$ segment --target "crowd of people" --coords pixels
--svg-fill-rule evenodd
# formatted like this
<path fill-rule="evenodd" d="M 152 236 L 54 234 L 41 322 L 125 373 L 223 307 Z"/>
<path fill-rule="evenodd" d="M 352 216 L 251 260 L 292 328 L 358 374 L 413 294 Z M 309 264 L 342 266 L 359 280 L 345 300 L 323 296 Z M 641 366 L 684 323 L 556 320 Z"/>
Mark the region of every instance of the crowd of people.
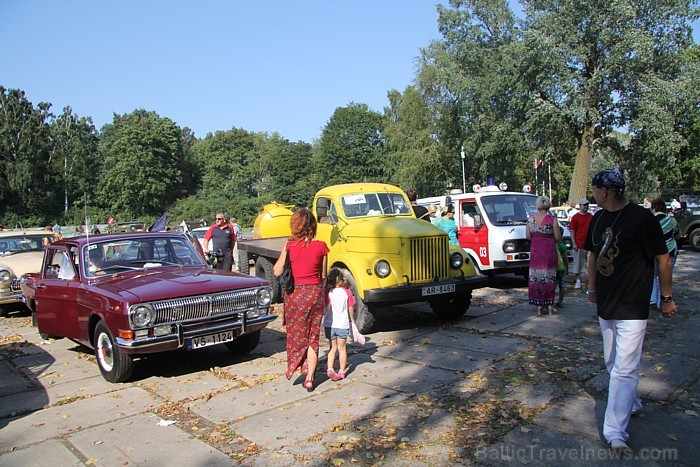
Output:
<path fill-rule="evenodd" d="M 668 213 L 664 199 L 645 200 L 642 206 L 630 202 L 625 195 L 625 180 L 620 169 L 605 169 L 593 177 L 591 191 L 600 210 L 591 215 L 589 199 L 581 199 L 568 227 L 571 233 L 574 289 L 585 288 L 588 300 L 595 305 L 602 337 L 603 359 L 609 375 L 608 399 L 603 424 L 603 436 L 614 450 L 627 450 L 629 416 L 643 409 L 637 390 L 644 337 L 651 306 L 657 307 L 665 317 L 677 313 L 672 294 L 672 272 L 679 251 L 675 238 L 679 225 Z M 284 324 L 286 328 L 287 379 L 292 379 L 298 371 L 303 375 L 302 387 L 311 392 L 316 388 L 315 375 L 319 368 L 321 326 L 328 343 L 326 374 L 331 381 L 341 381 L 348 372 L 347 343 L 354 325 L 356 300 L 342 269 L 328 267 L 329 245 L 316 238 L 317 222 L 309 208 L 299 208 L 292 214 L 290 222 L 291 235 L 273 268 L 274 274 L 279 277 L 287 266 L 293 278 L 293 289 L 284 293 Z M 556 307 L 563 307 L 568 270 L 568 254 L 558 220 L 551 212 L 551 200 L 540 195 L 536 200 L 536 212 L 527 221 L 526 236 L 530 243 L 528 303 L 537 307 L 537 315 L 555 315 L 556 288 L 560 287 Z M 227 271 L 235 270 L 236 245 L 243 232 L 235 217 L 227 219 L 223 212 L 219 212 L 204 236 L 204 252 L 211 241 L 217 261 L 214 267 Z M 427 207 L 416 205 L 417 192 L 411 189 L 406 192 L 416 218 L 431 222 L 448 234 L 450 244 L 458 245 L 454 206 L 449 198 L 440 212 L 434 204 Z M 61 235 L 61 228 L 57 225 L 45 228 Z M 76 235 L 86 235 L 83 225 L 75 228 Z M 99 235 L 101 231 L 95 226 L 90 234 Z"/>

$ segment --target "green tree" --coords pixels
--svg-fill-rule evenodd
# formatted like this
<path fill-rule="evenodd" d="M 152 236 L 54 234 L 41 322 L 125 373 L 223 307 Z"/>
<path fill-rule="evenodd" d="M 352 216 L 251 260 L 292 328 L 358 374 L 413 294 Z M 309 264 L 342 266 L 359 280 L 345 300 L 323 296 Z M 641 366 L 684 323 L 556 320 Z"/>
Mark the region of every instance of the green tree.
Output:
<path fill-rule="evenodd" d="M 202 168 L 202 195 L 211 198 L 245 198 L 257 196 L 257 185 L 256 171 L 250 168 L 260 159 L 255 135 L 244 130 L 234 128 L 227 131 L 218 131 L 213 134 L 209 134 L 195 145 L 196 159 Z"/>
<path fill-rule="evenodd" d="M 182 149 L 181 130 L 172 120 L 159 116 L 155 113 L 140 109 L 125 115 L 115 115 L 112 124 L 106 125 L 102 128 L 100 145 L 105 167 L 104 176 L 101 182 L 100 197 L 103 204 L 114 212 L 134 217 L 159 215 L 176 199 L 183 175 L 181 169 Z"/>
<path fill-rule="evenodd" d="M 191 129 L 185 127 L 181 129 L 181 145 L 182 149 L 178 164 L 182 177 L 180 185 L 178 188 L 178 198 L 185 197 L 195 192 L 201 187 L 202 181 L 202 171 L 196 159 L 194 148 L 197 142 L 197 139 Z"/>
<path fill-rule="evenodd" d="M 98 158 L 98 141 L 95 128 L 90 117 L 80 117 L 74 114 L 69 106 L 64 108 L 63 113 L 51 122 L 50 128 L 52 144 L 49 161 L 61 192 L 62 196 L 64 212 L 68 212 L 71 202 L 82 199 L 84 193 L 94 197 L 96 189 L 95 180 L 99 180 L 101 167 Z"/>
<path fill-rule="evenodd" d="M 313 157 L 314 177 L 314 183 L 315 188 L 334 184 L 356 182 L 377 182 L 386 181 L 385 164 L 383 157 L 385 146 L 384 138 L 382 134 L 384 121 L 382 115 L 377 112 L 370 110 L 366 104 L 351 103 L 346 107 L 340 107 L 336 109 L 323 130 L 318 145 L 315 149 Z"/>
<path fill-rule="evenodd" d="M 526 16 L 522 52 L 522 78 L 530 90 L 534 105 L 529 113 L 532 125 L 555 120 L 566 123 L 571 139 L 576 141 L 577 153 L 569 194 L 569 204 L 574 203 L 587 193 L 591 163 L 594 154 L 615 128 L 628 128 L 633 137 L 627 159 L 632 167 L 652 169 L 655 161 L 673 159 L 684 143 L 671 123 L 674 119 L 672 106 L 678 95 L 683 62 L 683 51 L 693 44 L 689 22 L 696 18 L 692 0 L 650 0 L 635 2 L 619 0 L 592 0 L 586 3 L 575 0 L 527 0 L 522 2 Z"/>
<path fill-rule="evenodd" d="M 267 201 L 274 200 L 281 203 L 299 205 L 310 205 L 315 193 L 314 188 L 311 183 L 311 170 L 312 148 L 310 144 L 302 142 L 291 142 L 283 138 L 278 134 L 274 134 L 264 142 L 263 155 L 266 190 L 263 198 Z"/>
<path fill-rule="evenodd" d="M 54 185 L 47 167 L 50 147 L 48 122 L 51 104 L 42 102 L 35 106 L 27 99 L 24 92 L 18 89 L 6 89 L 0 85 L 0 214 L 4 217 L 13 212 L 13 218 L 21 215 L 31 219 L 35 222 L 42 222 L 51 211 L 52 202 L 56 199 L 52 192 Z"/>
<path fill-rule="evenodd" d="M 523 128 L 527 117 L 527 95 L 520 84 L 517 48 L 518 32 L 514 16 L 505 0 L 482 1 L 456 0 L 450 2 L 451 8 L 438 5 L 438 27 L 444 39 L 432 43 L 421 52 L 418 85 L 431 110 L 436 127 L 435 138 L 440 143 L 446 170 L 451 174 L 451 185 L 462 188 L 462 172 L 460 156 L 463 147 L 466 184 L 481 183 L 491 176 L 512 186 L 531 179 L 533 161 L 544 156 L 536 153 L 534 141 L 528 138 Z"/>
<path fill-rule="evenodd" d="M 442 194 L 450 181 L 449 171 L 445 169 L 445 164 L 441 157 L 439 147 L 434 138 L 435 128 L 427 103 L 415 86 L 407 86 L 403 94 L 393 89 L 388 94 L 389 106 L 385 108 L 385 123 L 383 133 L 386 140 L 387 169 L 391 183 L 406 189 L 413 187 L 418 191 L 420 197 L 424 197 Z"/>

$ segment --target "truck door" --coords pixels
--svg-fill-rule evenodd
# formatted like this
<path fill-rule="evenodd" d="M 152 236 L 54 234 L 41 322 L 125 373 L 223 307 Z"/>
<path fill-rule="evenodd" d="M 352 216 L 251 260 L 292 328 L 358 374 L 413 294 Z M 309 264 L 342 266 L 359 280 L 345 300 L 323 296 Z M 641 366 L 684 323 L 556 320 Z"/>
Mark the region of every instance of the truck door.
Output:
<path fill-rule="evenodd" d="M 338 241 L 338 213 L 334 202 L 330 198 L 320 197 L 316 200 L 317 226 L 317 233 L 316 238 L 319 240 L 323 240 L 330 247 Z"/>
<path fill-rule="evenodd" d="M 460 245 L 474 257 L 478 258 L 479 266 L 490 266 L 488 238 L 488 229 L 484 220 L 484 216 L 477 204 L 475 199 L 460 200 L 458 218 L 458 227 L 459 234 L 458 238 Z"/>
<path fill-rule="evenodd" d="M 76 265 L 71 254 L 65 246 L 56 248 L 49 248 L 46 253 L 41 279 L 36 281 L 35 305 L 38 327 L 40 332 L 52 335 L 71 338 L 80 338 L 79 323 L 77 312 L 77 299 L 81 284 L 78 277 Z"/>

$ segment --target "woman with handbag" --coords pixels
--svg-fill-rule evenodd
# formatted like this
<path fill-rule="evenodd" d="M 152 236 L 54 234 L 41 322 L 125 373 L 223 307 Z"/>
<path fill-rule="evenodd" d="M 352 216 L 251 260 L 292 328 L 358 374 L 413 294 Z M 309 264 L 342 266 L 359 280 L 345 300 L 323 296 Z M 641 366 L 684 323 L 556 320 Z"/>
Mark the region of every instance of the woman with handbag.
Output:
<path fill-rule="evenodd" d="M 324 241 L 315 240 L 317 225 L 315 218 L 308 208 L 301 208 L 294 212 L 290 221 L 292 235 L 274 266 L 273 271 L 276 276 L 282 276 L 288 256 L 294 285 L 292 291 L 287 290 L 284 294 L 284 309 L 287 338 L 287 367 L 286 376 L 289 380 L 299 367 L 306 376 L 303 386 L 309 391 L 314 390 L 314 376 L 318 363 L 320 327 L 324 311 L 324 291 L 323 286 L 326 276 L 328 248 Z"/>

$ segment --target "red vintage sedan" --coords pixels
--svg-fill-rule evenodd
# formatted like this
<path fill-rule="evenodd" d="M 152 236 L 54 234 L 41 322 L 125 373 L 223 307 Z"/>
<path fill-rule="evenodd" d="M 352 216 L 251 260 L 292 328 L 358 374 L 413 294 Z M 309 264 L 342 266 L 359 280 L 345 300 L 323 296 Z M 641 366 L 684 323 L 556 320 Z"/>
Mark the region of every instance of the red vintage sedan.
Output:
<path fill-rule="evenodd" d="M 68 238 L 46 247 L 41 273 L 24 275 L 21 285 L 26 303 L 35 314 L 36 323 L 42 336 L 65 337 L 94 349 L 98 364 L 104 378 L 111 382 L 126 382 L 132 375 L 135 356 L 184 348 L 191 350 L 224 343 L 233 352 L 250 352 L 257 346 L 262 328 L 277 317 L 270 311 L 271 291 L 268 282 L 259 278 L 211 269 L 186 234 L 164 232 Z"/>

